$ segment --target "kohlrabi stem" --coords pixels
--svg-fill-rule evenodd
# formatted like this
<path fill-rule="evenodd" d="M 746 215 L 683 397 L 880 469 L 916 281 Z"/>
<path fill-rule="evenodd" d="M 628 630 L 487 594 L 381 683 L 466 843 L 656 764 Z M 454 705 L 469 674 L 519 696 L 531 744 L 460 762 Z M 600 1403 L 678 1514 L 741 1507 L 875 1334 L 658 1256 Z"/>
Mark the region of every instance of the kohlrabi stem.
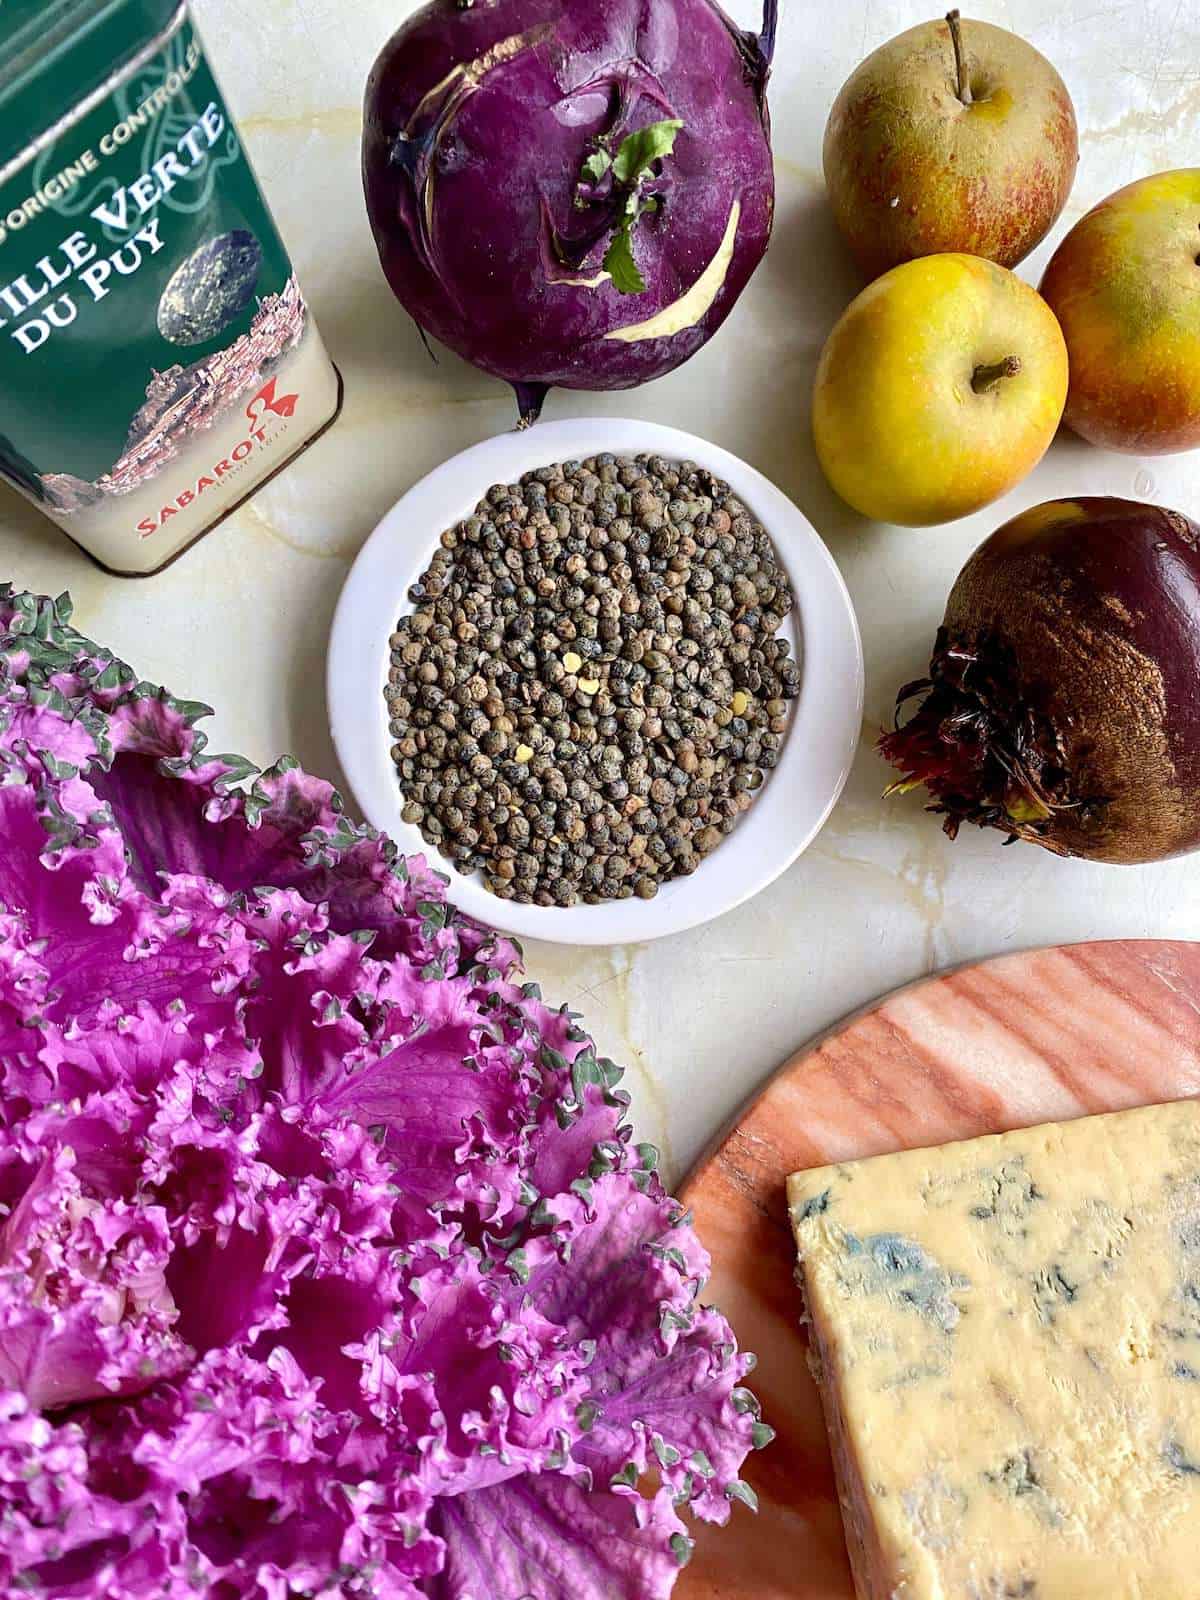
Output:
<path fill-rule="evenodd" d="M 965 105 L 973 103 L 966 60 L 961 34 L 960 11 L 956 8 L 948 13 L 945 20 L 949 26 L 954 52 L 957 82 L 956 92 L 961 102 Z"/>
<path fill-rule="evenodd" d="M 1008 355 L 1000 361 L 990 364 L 979 364 L 974 370 L 971 382 L 972 390 L 978 394 L 984 394 L 995 388 L 1003 379 L 1015 376 L 1021 371 L 1022 363 L 1017 355 Z"/>
<path fill-rule="evenodd" d="M 763 62 L 767 67 L 771 65 L 775 48 L 778 19 L 778 0 L 764 0 L 763 24 L 758 43 Z"/>
<path fill-rule="evenodd" d="M 515 391 L 519 410 L 518 432 L 527 429 L 539 420 L 545 398 L 548 392 L 549 385 L 537 383 L 515 383 L 513 387 Z"/>

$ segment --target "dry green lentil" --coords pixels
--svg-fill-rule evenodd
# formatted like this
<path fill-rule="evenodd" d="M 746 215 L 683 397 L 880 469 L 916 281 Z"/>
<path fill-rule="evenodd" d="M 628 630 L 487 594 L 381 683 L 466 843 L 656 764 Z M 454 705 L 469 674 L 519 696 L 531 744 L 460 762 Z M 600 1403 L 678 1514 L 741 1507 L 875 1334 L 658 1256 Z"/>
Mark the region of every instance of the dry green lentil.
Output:
<path fill-rule="evenodd" d="M 689 462 L 603 454 L 535 470 L 514 484 L 492 486 L 471 515 L 444 533 L 426 571 L 409 592 L 414 611 L 401 619 L 391 640 L 386 703 L 405 821 L 418 825 L 428 843 L 469 868 L 479 868 L 497 896 L 546 906 L 655 895 L 663 882 L 692 872 L 735 826 L 777 761 L 789 702 L 799 694 L 800 670 L 778 630 L 793 605 L 791 589 L 767 533 L 725 483 Z"/>

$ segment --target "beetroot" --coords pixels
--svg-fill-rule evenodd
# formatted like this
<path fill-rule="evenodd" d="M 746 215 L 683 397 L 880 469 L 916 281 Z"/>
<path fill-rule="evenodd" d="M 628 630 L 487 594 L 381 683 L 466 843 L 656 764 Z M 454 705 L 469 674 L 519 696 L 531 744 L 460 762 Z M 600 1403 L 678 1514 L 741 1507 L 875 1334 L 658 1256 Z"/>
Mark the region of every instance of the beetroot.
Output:
<path fill-rule="evenodd" d="M 988 826 L 1062 854 L 1125 864 L 1154 861 L 1197 848 L 1200 833 L 1200 528 L 1180 513 L 1122 499 L 1084 497 L 1035 506 L 1001 527 L 971 557 L 953 587 L 927 677 L 900 690 L 898 710 L 914 696 L 925 696 L 916 714 L 880 741 L 881 751 L 904 775 L 889 793 L 925 784 L 951 838 L 964 820 Z"/>
<path fill-rule="evenodd" d="M 524 422 L 535 420 L 548 387 L 623 389 L 665 374 L 693 355 L 725 320 L 765 251 L 773 220 L 774 184 L 765 91 L 774 41 L 777 0 L 766 0 L 762 35 L 742 33 L 712 0 L 434 0 L 396 32 L 375 63 L 366 90 L 363 169 L 369 215 L 388 283 L 420 327 L 481 368 L 514 384 Z"/>

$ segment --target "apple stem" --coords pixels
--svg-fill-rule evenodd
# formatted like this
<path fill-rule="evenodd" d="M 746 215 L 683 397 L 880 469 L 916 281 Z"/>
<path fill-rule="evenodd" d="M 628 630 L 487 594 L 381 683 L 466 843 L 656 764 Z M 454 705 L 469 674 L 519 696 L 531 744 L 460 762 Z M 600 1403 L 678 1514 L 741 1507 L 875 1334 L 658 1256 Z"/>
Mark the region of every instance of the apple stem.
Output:
<path fill-rule="evenodd" d="M 1008 355 L 1000 361 L 990 364 L 981 364 L 975 368 L 972 376 L 971 385 L 975 393 L 982 394 L 991 391 L 1002 379 L 1015 376 L 1021 371 L 1022 363 L 1017 355 Z"/>
<path fill-rule="evenodd" d="M 949 27 L 954 51 L 957 80 L 957 96 L 965 106 L 973 103 L 966 60 L 962 41 L 959 9 L 955 8 L 948 13 L 945 19 Z"/>

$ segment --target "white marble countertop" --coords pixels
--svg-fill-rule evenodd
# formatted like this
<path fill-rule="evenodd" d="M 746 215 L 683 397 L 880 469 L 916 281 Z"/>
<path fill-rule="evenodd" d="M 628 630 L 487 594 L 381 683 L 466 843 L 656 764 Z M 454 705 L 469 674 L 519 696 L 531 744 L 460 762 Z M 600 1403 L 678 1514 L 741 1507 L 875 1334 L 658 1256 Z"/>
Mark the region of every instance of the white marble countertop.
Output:
<path fill-rule="evenodd" d="M 715 440 L 767 472 L 809 515 L 838 559 L 860 614 L 868 670 L 861 752 L 844 796 L 817 842 L 770 891 L 704 929 L 653 945 L 584 951 L 530 944 L 527 964 L 550 998 L 580 1009 L 604 1052 L 626 1064 L 639 1136 L 659 1142 L 669 1176 L 678 1176 L 732 1111 L 791 1049 L 878 994 L 939 967 L 1039 943 L 1121 936 L 1200 937 L 1200 858 L 1140 869 L 1086 866 L 969 829 L 951 846 L 915 797 L 883 803 L 884 769 L 871 747 L 899 684 L 923 671 L 948 588 L 968 552 L 1006 516 L 1057 493 L 1118 493 L 1200 512 L 1200 452 L 1148 461 L 1096 452 L 1064 436 L 1030 478 L 996 507 L 944 529 L 904 530 L 864 524 L 825 487 L 808 438 L 812 370 L 828 328 L 859 286 L 834 234 L 820 179 L 820 142 L 827 110 L 844 77 L 872 47 L 939 9 L 913 0 L 869 0 L 838 8 L 785 0 L 771 97 L 778 173 L 778 218 L 771 251 L 725 329 L 693 362 L 666 379 L 630 394 L 552 394 L 547 416 L 606 413 L 664 420 Z M 311 769 L 337 777 L 324 710 L 323 665 L 330 615 L 349 563 L 383 511 L 424 472 L 460 448 L 512 425 L 511 392 L 443 352 L 436 368 L 382 280 L 364 213 L 357 170 L 362 85 L 378 47 L 414 7 L 410 0 L 194 0 L 198 21 L 347 390 L 344 413 L 333 431 L 171 569 L 142 583 L 105 576 L 15 495 L 0 497 L 0 576 L 39 590 L 73 592 L 78 624 L 155 679 L 215 706 L 214 744 L 264 763 L 289 750 Z M 974 0 L 972 13 L 1027 35 L 1059 68 L 1074 96 L 1082 131 L 1080 171 L 1067 213 L 1050 240 L 1020 270 L 1032 282 L 1067 225 L 1104 194 L 1142 174 L 1195 162 L 1200 144 L 1200 10 L 1167 0 Z M 756 22 L 754 0 L 731 7 L 747 27 Z"/>

